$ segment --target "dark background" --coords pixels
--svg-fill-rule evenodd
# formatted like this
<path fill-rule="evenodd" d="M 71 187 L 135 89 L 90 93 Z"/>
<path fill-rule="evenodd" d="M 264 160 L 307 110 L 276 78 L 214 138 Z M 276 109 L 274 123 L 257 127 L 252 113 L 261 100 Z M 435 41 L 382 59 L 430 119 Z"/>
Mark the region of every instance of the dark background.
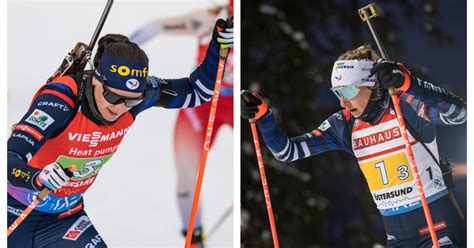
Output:
<path fill-rule="evenodd" d="M 351 1 L 255 0 L 242 2 L 242 88 L 259 92 L 271 107 L 280 126 L 290 137 L 300 135 L 314 129 L 329 116 L 340 109 L 337 99 L 329 89 L 332 65 L 339 55 L 364 43 L 371 43 L 376 47 L 366 24 L 361 21 L 356 10 L 372 1 Z M 260 139 L 280 243 L 281 247 L 371 247 L 375 244 L 385 245 L 386 237 L 382 221 L 374 204 L 364 178 L 353 156 L 343 152 L 330 152 L 288 164 L 277 162 Z M 433 0 L 401 1 L 375 1 L 383 11 L 383 16 L 376 18 L 373 22 L 391 59 L 402 62 L 410 68 L 418 77 L 451 90 L 466 100 L 466 1 L 437 1 Z M 242 221 L 242 242 L 245 247 L 272 247 L 271 234 L 250 129 L 247 121 L 242 119 L 242 177 L 241 181 Z M 466 124 L 463 125 L 438 128 L 438 144 L 441 157 L 452 157 L 458 167 L 456 194 L 465 212 L 466 178 L 460 171 L 466 166 Z"/>

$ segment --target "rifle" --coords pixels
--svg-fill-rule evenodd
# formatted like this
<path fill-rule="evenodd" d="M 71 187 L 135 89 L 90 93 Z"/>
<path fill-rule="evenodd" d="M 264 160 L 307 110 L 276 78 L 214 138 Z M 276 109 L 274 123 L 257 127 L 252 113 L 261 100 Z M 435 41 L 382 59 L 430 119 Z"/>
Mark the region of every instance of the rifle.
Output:
<path fill-rule="evenodd" d="M 65 75 L 70 74 L 75 74 L 80 71 L 84 70 L 91 57 L 92 51 L 112 6 L 114 0 L 108 0 L 104 10 L 97 26 L 91 40 L 88 45 L 82 42 L 77 42 L 73 49 L 66 55 L 61 64 L 51 77 L 46 81 L 49 82 L 56 77 Z"/>

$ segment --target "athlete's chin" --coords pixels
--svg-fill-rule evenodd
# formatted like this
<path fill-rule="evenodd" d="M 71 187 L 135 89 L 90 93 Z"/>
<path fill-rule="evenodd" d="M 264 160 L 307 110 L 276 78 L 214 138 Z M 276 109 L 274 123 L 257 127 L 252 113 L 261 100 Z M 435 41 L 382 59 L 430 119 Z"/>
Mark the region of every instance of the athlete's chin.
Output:
<path fill-rule="evenodd" d="M 116 121 L 120 116 L 119 114 L 113 114 L 109 112 L 106 108 L 105 108 L 100 111 L 99 111 L 104 119 L 110 122 Z"/>
<path fill-rule="evenodd" d="M 119 117 L 120 116 L 114 117 L 105 117 L 104 115 L 104 119 L 105 119 L 110 122 L 116 121 Z"/>
<path fill-rule="evenodd" d="M 358 109 L 350 109 L 349 111 L 353 117 L 357 118 L 361 116 L 362 113 L 363 112 Z"/>

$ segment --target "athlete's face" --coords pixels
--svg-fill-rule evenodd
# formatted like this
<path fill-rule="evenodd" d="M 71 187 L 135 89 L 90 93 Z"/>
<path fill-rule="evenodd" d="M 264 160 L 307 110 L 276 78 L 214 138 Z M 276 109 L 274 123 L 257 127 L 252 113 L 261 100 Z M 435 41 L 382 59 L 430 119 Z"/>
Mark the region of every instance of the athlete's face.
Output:
<path fill-rule="evenodd" d="M 360 89 L 358 93 L 353 99 L 349 100 L 346 98 L 342 96 L 339 97 L 341 107 L 346 108 L 353 116 L 357 118 L 358 117 L 362 114 L 366 107 L 370 98 L 370 97 L 372 90 L 370 87 L 360 87 Z"/>
<path fill-rule="evenodd" d="M 94 96 L 96 105 L 102 117 L 108 121 L 114 121 L 116 120 L 125 113 L 131 109 L 131 107 L 127 107 L 124 102 L 115 105 L 110 103 L 105 99 L 103 94 L 104 90 L 104 85 L 93 76 L 92 82 L 94 89 Z M 122 96 L 126 98 L 138 98 L 142 95 L 141 93 L 129 92 L 112 88 L 107 88 L 111 92 Z"/>

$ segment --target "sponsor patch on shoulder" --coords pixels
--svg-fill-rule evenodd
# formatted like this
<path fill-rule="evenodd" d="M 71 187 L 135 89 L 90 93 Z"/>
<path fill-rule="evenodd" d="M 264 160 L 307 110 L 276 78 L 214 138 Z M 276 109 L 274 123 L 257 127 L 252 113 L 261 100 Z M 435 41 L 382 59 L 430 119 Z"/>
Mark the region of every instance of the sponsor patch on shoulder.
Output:
<path fill-rule="evenodd" d="M 93 225 L 87 216 L 82 216 L 78 219 L 77 219 L 75 223 L 71 226 L 63 237 L 63 239 L 72 240 L 77 240 L 81 234 L 91 226 Z"/>
<path fill-rule="evenodd" d="M 325 120 L 318 128 L 319 130 L 324 131 L 325 131 L 331 127 L 331 126 L 328 120 Z"/>
<path fill-rule="evenodd" d="M 29 126 L 30 125 L 22 124 L 18 124 L 14 126 L 14 131 L 16 130 L 23 131 L 33 136 L 36 140 L 40 141 L 45 137 L 35 129 Z"/>
<path fill-rule="evenodd" d="M 386 233 L 387 237 L 387 240 L 397 240 L 395 236 L 387 234 Z"/>
<path fill-rule="evenodd" d="M 439 245 L 441 246 L 450 245 L 454 245 L 453 243 L 448 236 L 444 236 L 444 237 L 438 240 Z"/>
<path fill-rule="evenodd" d="M 36 109 L 26 118 L 25 122 L 32 124 L 38 127 L 43 130 L 44 130 L 53 123 L 54 123 L 55 120 L 49 115 L 43 111 L 38 109 Z"/>
<path fill-rule="evenodd" d="M 322 136 L 322 132 L 320 130 L 316 129 L 311 132 L 315 135 L 315 136 L 320 137 Z"/>

